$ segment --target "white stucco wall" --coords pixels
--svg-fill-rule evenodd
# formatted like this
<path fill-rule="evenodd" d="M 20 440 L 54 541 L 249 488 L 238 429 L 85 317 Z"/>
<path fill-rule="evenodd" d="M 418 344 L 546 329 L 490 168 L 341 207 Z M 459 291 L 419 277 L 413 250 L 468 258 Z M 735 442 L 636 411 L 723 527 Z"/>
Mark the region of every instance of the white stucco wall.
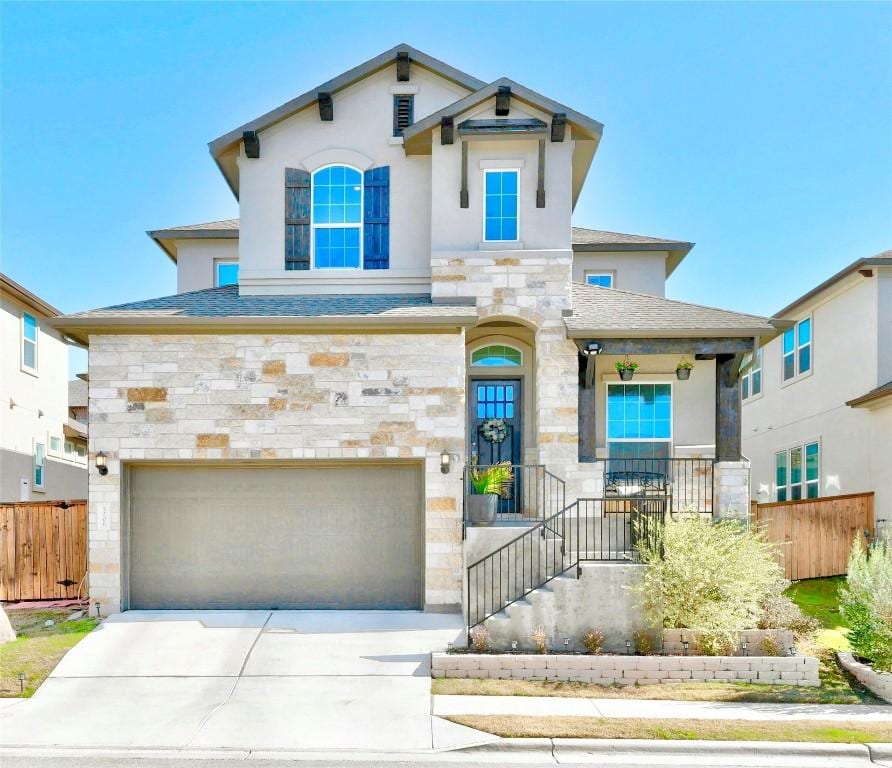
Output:
<path fill-rule="evenodd" d="M 177 253 L 177 292 L 181 293 L 215 287 L 215 262 L 220 261 L 239 261 L 239 243 L 237 239 L 190 239 L 176 241 Z"/>
<path fill-rule="evenodd" d="M 892 401 L 887 400 L 884 404 L 878 406 L 867 412 L 869 428 L 869 478 L 870 488 L 875 491 L 874 506 L 874 514 L 878 530 L 888 538 L 892 533 Z"/>
<path fill-rule="evenodd" d="M 463 209 L 458 206 L 461 184 L 461 143 L 456 129 L 456 141 L 451 145 L 441 145 L 439 132 L 436 128 L 433 138 L 432 154 L 430 160 L 432 170 L 431 209 L 434 213 L 430 242 L 431 252 L 465 251 L 478 249 L 483 240 L 484 200 L 483 190 L 485 169 L 519 168 L 519 240 L 524 250 L 569 249 L 571 241 L 571 189 L 573 140 L 552 144 L 545 135 L 545 185 L 546 203 L 544 208 L 536 208 L 536 195 L 538 172 L 538 139 L 514 139 L 482 138 L 468 142 L 468 179 L 469 207 Z M 495 117 L 493 102 L 480 108 L 455 117 L 456 127 L 463 120 Z M 551 116 L 528 109 L 520 109 L 512 103 L 509 118 L 535 117 L 548 122 Z M 509 249 L 516 246 L 488 244 L 483 249 Z"/>
<path fill-rule="evenodd" d="M 763 394 L 743 404 L 743 452 L 752 462 L 752 496 L 759 501 L 775 501 L 774 458 L 776 452 L 814 441 L 820 441 L 820 494 L 826 496 L 871 490 L 878 480 L 870 474 L 871 452 L 868 437 L 868 415 L 864 410 L 846 406 L 845 402 L 866 393 L 878 385 L 877 286 L 877 278 L 862 278 L 857 275 L 799 308 L 786 319 L 798 321 L 811 314 L 813 337 L 812 373 L 786 383 L 782 381 L 782 337 L 775 338 L 763 348 Z"/>
<path fill-rule="evenodd" d="M 877 317 L 878 385 L 892 380 L 892 267 L 877 269 Z"/>
<path fill-rule="evenodd" d="M 401 142 L 392 140 L 392 87 L 397 86 L 395 64 L 333 95 L 334 121 L 322 122 L 315 104 L 261 133 L 261 157 L 257 160 L 239 156 L 240 192 L 240 279 L 243 292 L 252 293 L 390 291 L 426 293 L 430 290 L 430 157 L 405 155 Z M 330 270 L 288 271 L 284 270 L 284 168 L 302 168 L 311 172 L 327 164 L 342 162 L 363 169 L 386 165 L 390 166 L 390 270 Z M 419 67 L 412 67 L 410 85 L 416 88 L 414 113 L 417 120 L 468 94 L 466 90 Z"/>
<path fill-rule="evenodd" d="M 573 257 L 573 280 L 584 284 L 586 272 L 614 273 L 614 288 L 633 292 L 665 297 L 666 261 L 668 255 L 667 251 L 635 252 L 629 251 L 607 252 L 576 252 Z"/>
<path fill-rule="evenodd" d="M 30 500 L 85 498 L 87 487 L 86 458 L 67 457 L 64 452 L 63 424 L 68 420 L 68 346 L 56 331 L 48 326 L 44 315 L 4 293 L 0 302 L 0 434 L 0 501 L 19 501 L 21 477 L 32 483 Z M 38 319 L 38 367 L 36 375 L 22 370 L 21 346 L 22 312 L 27 312 Z M 45 484 L 43 489 L 33 488 L 33 466 L 34 446 L 39 442 L 46 446 Z M 58 452 L 50 452 L 50 436 L 59 437 L 61 446 Z M 10 408 L 10 400 L 16 405 Z"/>

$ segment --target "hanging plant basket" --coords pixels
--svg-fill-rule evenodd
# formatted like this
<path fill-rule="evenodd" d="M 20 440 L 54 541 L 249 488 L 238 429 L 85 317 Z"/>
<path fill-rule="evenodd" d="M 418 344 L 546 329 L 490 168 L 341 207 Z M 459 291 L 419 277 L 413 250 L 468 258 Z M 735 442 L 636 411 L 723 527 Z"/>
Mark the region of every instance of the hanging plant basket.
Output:
<path fill-rule="evenodd" d="M 615 364 L 615 368 L 619 376 L 622 381 L 632 381 L 635 372 L 639 367 L 638 363 L 631 361 L 627 355 L 623 361 L 617 361 Z"/>
<path fill-rule="evenodd" d="M 676 368 L 676 375 L 678 380 L 689 380 L 693 366 L 692 362 L 687 361 L 685 357 L 682 357 Z"/>

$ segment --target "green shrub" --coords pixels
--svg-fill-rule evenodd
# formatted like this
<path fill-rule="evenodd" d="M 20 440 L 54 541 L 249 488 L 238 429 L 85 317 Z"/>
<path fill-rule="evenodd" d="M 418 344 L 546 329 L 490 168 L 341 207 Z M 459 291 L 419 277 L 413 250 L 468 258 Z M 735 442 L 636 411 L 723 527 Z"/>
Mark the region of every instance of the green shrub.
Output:
<path fill-rule="evenodd" d="M 710 631 L 735 631 L 754 627 L 763 612 L 763 603 L 784 576 L 773 557 L 772 547 L 762 536 L 733 521 L 715 523 L 698 517 L 669 519 L 655 536 L 645 538 L 640 545 L 641 560 L 649 565 L 638 587 L 649 615 L 656 625 L 666 628 L 689 628 Z"/>
<path fill-rule="evenodd" d="M 633 633 L 633 644 L 636 655 L 652 655 L 658 651 L 659 642 L 652 631 L 645 630 L 638 630 Z"/>
<path fill-rule="evenodd" d="M 849 557 L 847 582 L 840 590 L 840 611 L 849 626 L 848 640 L 856 654 L 873 662 L 875 668 L 882 671 L 892 671 L 892 549 L 883 541 L 866 551 L 858 538 L 854 543 Z"/>
<path fill-rule="evenodd" d="M 789 586 L 789 582 L 783 581 L 774 585 L 762 604 L 762 614 L 757 624 L 759 629 L 790 629 L 798 643 L 811 639 L 821 627 L 821 623 L 817 618 L 805 615 L 797 604 L 783 593 Z"/>
<path fill-rule="evenodd" d="M 783 650 L 780 641 L 776 636 L 770 635 L 766 635 L 761 642 L 761 652 L 763 656 L 769 656 L 774 657 L 783 655 Z"/>

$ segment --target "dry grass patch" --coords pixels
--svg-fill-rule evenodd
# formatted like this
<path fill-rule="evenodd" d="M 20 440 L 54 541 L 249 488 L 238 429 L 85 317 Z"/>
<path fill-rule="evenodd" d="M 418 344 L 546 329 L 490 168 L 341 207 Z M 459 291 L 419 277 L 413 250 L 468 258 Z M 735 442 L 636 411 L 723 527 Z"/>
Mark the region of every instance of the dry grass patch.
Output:
<path fill-rule="evenodd" d="M 41 610 L 17 609 L 8 612 L 9 619 L 18 636 L 16 640 L 0 646 L 0 697 L 30 697 L 48 676 L 64 655 L 96 626 L 99 620 L 91 618 L 69 621 L 64 621 L 73 611 L 69 609 L 45 609 Z M 26 677 L 24 694 L 21 690 L 18 675 L 23 671 Z M 43 626 L 48 619 L 56 622 L 49 627 Z"/>
<path fill-rule="evenodd" d="M 724 720 L 656 720 L 585 717 L 548 716 L 544 717 L 520 716 L 449 716 L 450 721 L 506 738 L 561 738 L 756 741 L 859 743 L 892 741 L 892 723 L 868 723 L 809 721 L 788 721 L 784 722 Z"/>
<path fill-rule="evenodd" d="M 608 686 L 577 682 L 553 681 L 439 678 L 433 681 L 432 690 L 433 694 L 452 695 L 535 696 L 575 698 L 628 699 L 725 702 L 846 704 L 882 703 L 853 690 L 846 679 L 839 676 L 825 682 L 822 678 L 822 687 L 714 682 L 692 682 L 639 686 Z"/>

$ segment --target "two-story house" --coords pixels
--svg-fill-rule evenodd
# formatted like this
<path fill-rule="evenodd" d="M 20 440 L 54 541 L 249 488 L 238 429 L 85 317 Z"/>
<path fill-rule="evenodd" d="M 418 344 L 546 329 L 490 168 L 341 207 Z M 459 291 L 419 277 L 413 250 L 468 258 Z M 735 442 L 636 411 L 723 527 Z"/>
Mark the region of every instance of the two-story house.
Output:
<path fill-rule="evenodd" d="M 0 502 L 82 499 L 87 497 L 87 435 L 85 425 L 70 418 L 68 408 L 68 383 L 69 343 L 48 321 L 60 314 L 58 310 L 7 276 L 0 274 L 0 333 L 2 337 L 2 367 L 0 371 Z"/>
<path fill-rule="evenodd" d="M 485 83 L 407 45 L 400 45 L 212 141 L 209 151 L 239 203 L 240 219 L 157 230 L 148 233 L 177 265 L 178 294 L 59 318 L 57 326 L 89 346 L 91 469 L 90 591 L 104 609 L 168 607 L 270 607 L 405 608 L 468 612 L 482 598 L 487 617 L 577 562 L 615 560 L 619 569 L 634 561 L 634 514 L 622 499 L 649 494 L 656 510 L 694 505 L 718 516 L 744 517 L 748 507 L 749 467 L 740 454 L 739 366 L 758 339 L 776 332 L 767 319 L 665 299 L 665 280 L 690 250 L 692 243 L 571 227 L 571 215 L 601 140 L 601 123 L 507 78 Z M 472 585 L 474 569 L 517 535 L 554 546 L 555 514 L 583 520 L 598 542 L 561 541 L 567 559 L 513 580 L 493 603 L 492 575 Z M 514 480 L 497 508 L 497 524 L 478 528 L 465 512 L 472 490 L 465 466 L 513 464 Z M 598 587 L 616 617 L 627 599 L 622 578 Z M 614 366 L 627 360 L 637 370 L 620 378 Z"/>
<path fill-rule="evenodd" d="M 780 310 L 776 316 L 789 326 L 759 349 L 742 379 L 744 454 L 752 461 L 752 496 L 757 501 L 782 501 L 875 491 L 875 517 L 879 531 L 892 519 L 892 250 L 871 257 L 859 259 Z"/>

